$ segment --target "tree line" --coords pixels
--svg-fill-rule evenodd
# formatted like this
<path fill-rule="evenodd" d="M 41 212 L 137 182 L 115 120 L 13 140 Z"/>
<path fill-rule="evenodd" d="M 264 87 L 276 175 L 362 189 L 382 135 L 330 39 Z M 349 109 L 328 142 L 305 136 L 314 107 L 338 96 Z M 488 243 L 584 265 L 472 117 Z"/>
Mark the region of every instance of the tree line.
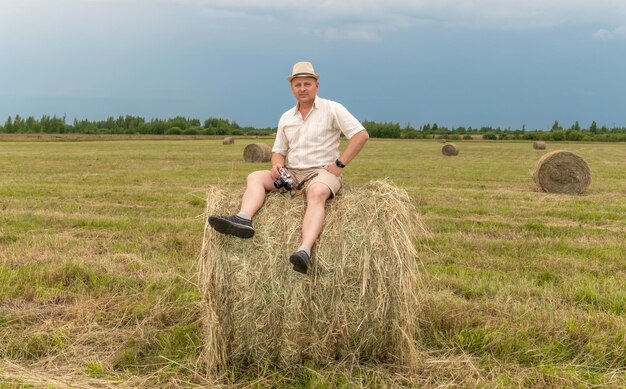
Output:
<path fill-rule="evenodd" d="M 484 126 L 479 128 L 465 127 L 460 126 L 453 128 L 427 123 L 416 129 L 409 124 L 402 126 L 398 123 L 389 122 L 385 123 L 379 123 L 368 121 L 363 122 L 371 137 L 388 138 L 402 138 L 423 139 L 436 138 L 450 140 L 470 139 L 503 140 L 531 140 L 554 141 L 597 141 L 620 142 L 626 141 L 626 127 L 616 127 L 598 126 L 596 122 L 592 121 L 588 128 L 583 128 L 577 121 L 569 127 L 565 128 L 556 119 L 550 129 L 543 129 L 527 130 L 524 125 L 521 129 L 516 129 Z"/>
<path fill-rule="evenodd" d="M 221 118 L 208 118 L 202 122 L 198 119 L 179 116 L 167 119 L 154 118 L 148 121 L 142 117 L 129 115 L 116 117 L 109 117 L 105 120 L 74 119 L 72 123 L 67 123 L 66 117 L 49 116 L 45 115 L 38 120 L 31 116 L 23 119 L 19 114 L 14 117 L 10 116 L 0 128 L 0 133 L 13 133 L 20 134 L 37 133 L 60 134 L 68 133 L 81 134 L 143 134 L 166 135 L 252 135 L 269 136 L 276 132 L 276 127 L 257 128 L 240 126 L 234 121 Z M 526 130 L 525 125 L 520 129 L 516 129 L 484 126 L 479 128 L 461 127 L 451 128 L 433 123 L 426 123 L 417 128 L 408 123 L 403 126 L 396 122 L 377 122 L 365 120 L 363 124 L 372 138 L 425 139 L 440 138 L 449 140 L 472 139 L 480 138 L 488 140 L 532 140 L 555 141 L 626 141 L 626 127 L 598 126 L 594 120 L 587 128 L 583 128 L 578 121 L 565 129 L 556 119 L 550 129 Z"/>
<path fill-rule="evenodd" d="M 178 116 L 174 118 L 164 119 L 155 118 L 148 121 L 141 117 L 128 115 L 115 118 L 110 116 L 105 120 L 82 120 L 74 119 L 72 123 L 67 123 L 65 116 L 61 117 L 43 115 L 39 121 L 31 116 L 25 119 L 17 115 L 13 118 L 9 116 L 4 125 L 0 127 L 0 133 L 38 133 L 61 134 L 67 133 L 82 134 L 141 134 L 164 135 L 270 135 L 276 130 L 270 127 L 266 128 L 240 127 L 235 121 L 219 118 L 209 118 L 202 122 L 198 119 Z"/>

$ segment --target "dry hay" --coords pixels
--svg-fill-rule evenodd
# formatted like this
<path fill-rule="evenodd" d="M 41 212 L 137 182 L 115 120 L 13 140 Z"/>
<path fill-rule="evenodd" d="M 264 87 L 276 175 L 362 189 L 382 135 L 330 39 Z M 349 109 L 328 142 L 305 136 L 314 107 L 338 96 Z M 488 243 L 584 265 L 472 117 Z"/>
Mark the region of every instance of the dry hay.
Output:
<path fill-rule="evenodd" d="M 235 143 L 235 141 L 234 137 L 227 137 L 223 139 L 223 145 L 230 145 Z"/>
<path fill-rule="evenodd" d="M 546 143 L 542 141 L 534 141 L 533 144 L 533 149 L 538 150 L 542 150 L 546 149 Z"/>
<path fill-rule="evenodd" d="M 442 151 L 443 155 L 448 156 L 455 156 L 459 154 L 459 148 L 455 145 L 451 143 L 447 143 L 442 147 Z"/>
<path fill-rule="evenodd" d="M 569 151 L 556 150 L 546 154 L 536 163 L 532 175 L 535 182 L 542 191 L 551 193 L 580 194 L 584 193 L 590 185 L 591 181 L 591 172 L 588 164 L 583 158 Z"/>
<path fill-rule="evenodd" d="M 244 161 L 249 162 L 269 162 L 271 159 L 271 149 L 269 145 L 262 143 L 255 143 L 253 144 L 249 144 L 245 147 L 243 155 Z"/>
<path fill-rule="evenodd" d="M 80 373 L 74 366 L 70 368 L 64 368 L 49 364 L 45 365 L 37 364 L 20 365 L 4 358 L 0 360 L 0 387 L 5 388 L 20 388 L 24 387 L 43 388 L 90 388 L 111 389 L 123 387 L 133 387 L 139 383 L 131 383 L 132 381 L 123 382 L 118 380 L 93 378 Z"/>
<path fill-rule="evenodd" d="M 299 246 L 301 235 L 300 225 L 305 211 L 305 197 L 274 193 L 267 195 L 265 204 L 254 219 L 256 234 L 252 239 L 246 240 L 220 235 L 205 224 L 204 238 L 199 263 L 199 282 L 203 295 L 205 326 L 203 359 L 210 375 L 231 367 L 272 366 L 287 368 L 309 361 L 322 365 L 336 363 L 385 362 L 414 369 L 418 360 L 415 342 L 417 320 L 418 256 L 414 245 L 416 237 L 427 233 L 407 193 L 384 181 L 374 181 L 357 188 L 345 187 L 341 194 L 327 203 L 326 224 L 313 250 L 313 264 L 306 276 L 293 271 L 287 256 Z M 239 208 L 240 194 L 234 194 L 221 187 L 211 187 L 208 191 L 206 214 L 229 214 Z"/>

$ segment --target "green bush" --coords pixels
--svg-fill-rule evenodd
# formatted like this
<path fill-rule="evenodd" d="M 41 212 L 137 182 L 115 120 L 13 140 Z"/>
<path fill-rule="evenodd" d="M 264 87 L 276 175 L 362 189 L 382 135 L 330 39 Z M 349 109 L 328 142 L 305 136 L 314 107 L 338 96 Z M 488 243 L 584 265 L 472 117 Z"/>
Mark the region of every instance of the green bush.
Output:
<path fill-rule="evenodd" d="M 192 127 L 184 130 L 182 132 L 183 135 L 198 135 L 200 132 L 201 128 L 197 127 Z"/>
<path fill-rule="evenodd" d="M 167 135 L 180 135 L 182 132 L 181 128 L 177 127 L 172 127 L 168 129 L 167 129 L 165 133 Z"/>

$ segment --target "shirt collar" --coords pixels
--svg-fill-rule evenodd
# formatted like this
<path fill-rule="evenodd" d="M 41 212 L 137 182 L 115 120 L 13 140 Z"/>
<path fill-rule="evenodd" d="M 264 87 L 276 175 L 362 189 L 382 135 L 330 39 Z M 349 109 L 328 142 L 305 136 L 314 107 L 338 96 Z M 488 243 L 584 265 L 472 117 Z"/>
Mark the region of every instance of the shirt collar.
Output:
<path fill-rule="evenodd" d="M 311 108 L 316 109 L 319 107 L 319 101 L 318 99 L 320 98 L 317 94 L 314 100 L 313 107 Z M 293 113 L 294 115 L 298 115 L 299 114 L 298 109 L 299 103 L 295 103 L 297 104 L 293 107 Z"/>

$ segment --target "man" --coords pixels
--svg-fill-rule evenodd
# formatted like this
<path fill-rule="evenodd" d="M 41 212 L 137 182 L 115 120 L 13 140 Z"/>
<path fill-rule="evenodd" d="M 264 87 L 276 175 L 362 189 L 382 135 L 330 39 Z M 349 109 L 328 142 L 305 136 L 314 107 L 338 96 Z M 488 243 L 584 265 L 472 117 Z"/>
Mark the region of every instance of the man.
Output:
<path fill-rule="evenodd" d="M 302 228 L 302 241 L 300 246 L 289 258 L 295 271 L 306 274 L 310 264 L 311 250 L 323 227 L 325 216 L 325 202 L 336 195 L 342 186 L 341 172 L 355 158 L 369 138 L 368 133 L 359 121 L 341 104 L 317 96 L 319 75 L 315 73 L 313 66 L 310 62 L 298 62 L 293 67 L 291 76 L 287 77 L 297 104 L 281 116 L 278 125 L 276 137 L 272 151 L 271 170 L 257 171 L 249 174 L 239 213 L 231 216 L 209 216 L 209 224 L 218 232 L 243 238 L 251 238 L 254 234 L 251 219 L 262 206 L 267 192 L 278 191 L 274 184 L 280 176 L 279 169 L 286 167 L 296 181 L 303 184 L 307 202 Z M 340 154 L 339 149 L 341 132 L 349 139 L 346 149 Z"/>

